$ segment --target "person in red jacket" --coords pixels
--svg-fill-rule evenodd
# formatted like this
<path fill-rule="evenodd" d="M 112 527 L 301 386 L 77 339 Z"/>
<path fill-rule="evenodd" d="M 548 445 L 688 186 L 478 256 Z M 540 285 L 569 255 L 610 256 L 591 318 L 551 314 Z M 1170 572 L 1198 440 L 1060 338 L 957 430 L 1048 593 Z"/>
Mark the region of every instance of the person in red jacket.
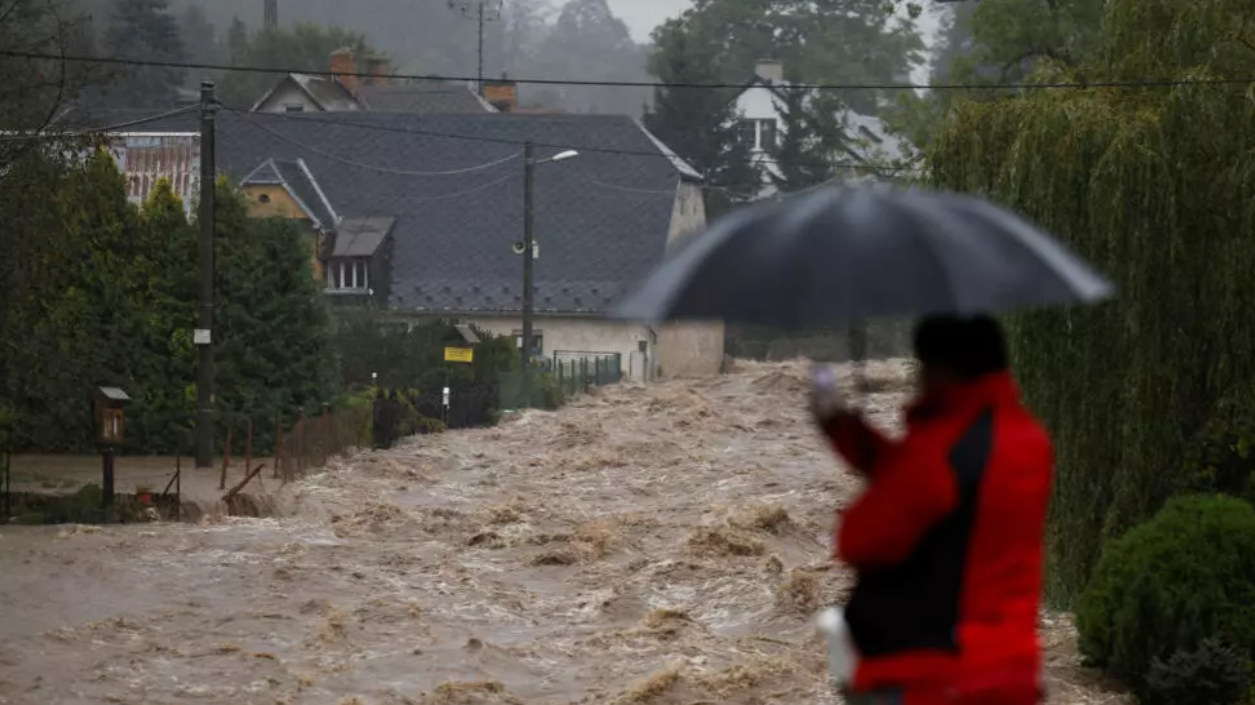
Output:
<path fill-rule="evenodd" d="M 990 317 L 934 317 L 923 320 L 915 329 L 914 346 L 920 366 L 918 399 L 906 410 L 906 435 L 893 441 L 845 408 L 835 390 L 812 394 L 812 412 L 843 458 L 867 478 L 867 488 L 836 520 L 834 556 L 857 571 L 857 584 L 843 612 L 858 657 L 847 702 L 911 705 L 1031 705 L 1044 699 L 1040 678 L 1042 663 L 1037 626 L 1042 585 L 1044 528 L 1052 481 L 1053 451 L 1046 431 L 1023 405 L 1008 366 L 1008 353 L 1000 325 Z"/>

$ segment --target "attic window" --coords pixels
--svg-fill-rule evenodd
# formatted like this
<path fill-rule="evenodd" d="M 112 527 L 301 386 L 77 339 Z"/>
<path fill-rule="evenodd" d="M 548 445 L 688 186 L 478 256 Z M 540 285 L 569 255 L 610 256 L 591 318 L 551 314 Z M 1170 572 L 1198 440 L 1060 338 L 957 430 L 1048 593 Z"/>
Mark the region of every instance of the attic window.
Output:
<path fill-rule="evenodd" d="M 284 104 L 283 109 L 285 113 L 299 113 L 304 112 L 304 105 L 297 103 L 293 103 L 289 104 Z"/>
<path fill-rule="evenodd" d="M 268 194 L 263 193 L 258 196 L 258 202 L 265 204 L 270 203 L 271 199 Z"/>

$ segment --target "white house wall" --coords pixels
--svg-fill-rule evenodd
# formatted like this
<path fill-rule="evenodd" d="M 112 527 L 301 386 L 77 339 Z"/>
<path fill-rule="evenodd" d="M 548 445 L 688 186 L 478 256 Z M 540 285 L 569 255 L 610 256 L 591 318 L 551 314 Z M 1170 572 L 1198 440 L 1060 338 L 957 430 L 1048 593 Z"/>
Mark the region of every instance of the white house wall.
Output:
<path fill-rule="evenodd" d="M 736 108 L 741 119 L 756 120 L 773 120 L 776 124 L 777 139 L 783 135 L 783 122 L 781 118 L 785 111 L 786 107 L 777 94 L 766 86 L 753 84 L 737 97 Z M 777 178 L 781 175 L 777 164 L 766 151 L 755 146 L 752 152 L 752 159 L 763 168 L 763 185 L 756 197 L 761 198 L 769 197 L 777 191 L 772 180 L 773 173 Z"/>
<path fill-rule="evenodd" d="M 722 322 L 707 323 L 675 324 L 661 327 L 658 332 L 658 375 L 665 378 L 713 375 L 720 371 L 724 355 L 725 327 Z M 698 183 L 682 182 L 679 186 L 673 212 L 668 240 L 668 251 L 681 246 L 690 238 L 699 236 L 707 225 L 702 190 Z"/>
<path fill-rule="evenodd" d="M 552 361 L 555 352 L 574 353 L 620 354 L 624 378 L 636 381 L 646 380 L 647 365 L 656 368 L 654 357 L 657 347 L 648 327 L 643 325 L 601 319 L 569 317 L 549 317 L 537 315 L 534 320 L 534 332 L 542 336 L 543 356 Z M 461 316 L 461 320 L 492 334 L 516 339 L 521 329 L 521 319 L 516 317 L 481 317 Z M 639 352 L 642 340 L 646 345 L 646 353 Z M 647 378 L 653 379 L 657 373 L 650 373 Z"/>

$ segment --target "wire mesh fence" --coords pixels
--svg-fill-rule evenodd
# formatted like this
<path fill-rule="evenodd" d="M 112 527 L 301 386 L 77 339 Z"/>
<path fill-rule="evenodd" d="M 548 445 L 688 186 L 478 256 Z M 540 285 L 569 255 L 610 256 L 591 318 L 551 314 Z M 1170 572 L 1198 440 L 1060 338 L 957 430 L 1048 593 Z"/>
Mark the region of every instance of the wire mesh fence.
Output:
<path fill-rule="evenodd" d="M 536 408 L 555 409 L 570 400 L 588 392 L 591 388 L 620 383 L 623 378 L 622 354 L 616 353 L 559 351 L 539 365 L 528 370 L 526 379 L 518 370 L 502 373 L 499 378 L 500 404 L 502 409 Z"/>

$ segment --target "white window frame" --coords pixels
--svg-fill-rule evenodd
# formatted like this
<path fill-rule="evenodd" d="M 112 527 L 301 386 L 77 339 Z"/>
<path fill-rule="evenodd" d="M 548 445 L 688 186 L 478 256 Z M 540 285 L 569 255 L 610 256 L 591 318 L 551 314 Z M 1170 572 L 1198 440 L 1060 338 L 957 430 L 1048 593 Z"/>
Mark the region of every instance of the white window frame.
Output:
<path fill-rule="evenodd" d="M 336 258 L 329 263 L 327 269 L 327 289 L 342 291 L 357 291 L 370 289 L 370 281 L 369 262 L 362 258 Z"/>

